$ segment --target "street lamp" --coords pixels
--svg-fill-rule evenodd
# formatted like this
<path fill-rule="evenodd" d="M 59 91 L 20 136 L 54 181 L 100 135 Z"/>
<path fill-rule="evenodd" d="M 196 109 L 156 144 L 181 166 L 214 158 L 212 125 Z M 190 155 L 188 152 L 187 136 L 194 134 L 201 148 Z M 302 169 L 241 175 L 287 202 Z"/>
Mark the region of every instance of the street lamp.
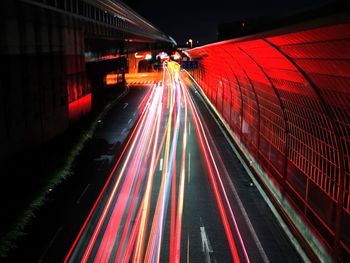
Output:
<path fill-rule="evenodd" d="M 191 48 L 193 47 L 193 40 L 191 39 L 189 39 L 188 42 L 189 43 Z"/>

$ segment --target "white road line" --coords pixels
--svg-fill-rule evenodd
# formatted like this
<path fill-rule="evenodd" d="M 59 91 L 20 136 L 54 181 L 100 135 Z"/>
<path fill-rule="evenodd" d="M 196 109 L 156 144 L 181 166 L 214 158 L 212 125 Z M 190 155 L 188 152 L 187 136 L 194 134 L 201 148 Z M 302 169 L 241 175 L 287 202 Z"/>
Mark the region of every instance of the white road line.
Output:
<path fill-rule="evenodd" d="M 126 129 L 127 128 L 123 128 L 122 132 L 121 130 L 121 135 L 123 135 L 125 133 Z"/>
<path fill-rule="evenodd" d="M 90 184 L 88 184 L 84 189 L 80 196 L 79 197 L 76 202 L 76 204 L 80 204 L 80 202 L 83 196 L 86 192 L 90 186 Z"/>
<path fill-rule="evenodd" d="M 213 252 L 211 245 L 206 233 L 205 229 L 206 228 L 202 226 L 200 227 L 200 231 L 202 242 L 202 252 L 206 252 L 211 253 Z"/>
<path fill-rule="evenodd" d="M 58 228 L 50 242 L 48 244 L 40 258 L 39 257 L 38 263 L 44 262 L 44 259 L 48 251 L 52 246 L 54 242 L 60 233 L 63 229 L 62 225 L 61 227 Z"/>
<path fill-rule="evenodd" d="M 190 248 L 189 238 L 189 234 L 188 232 L 187 239 L 187 263 L 191 262 L 190 261 L 190 254 L 189 256 Z"/>
<path fill-rule="evenodd" d="M 189 121 L 188 126 L 189 124 L 188 129 L 188 133 L 190 136 L 191 130 L 191 123 Z"/>
<path fill-rule="evenodd" d="M 162 171 L 163 167 L 163 158 L 161 158 L 160 161 L 160 166 L 159 171 Z"/>
<path fill-rule="evenodd" d="M 102 155 L 99 157 L 92 160 L 97 161 L 106 161 L 107 159 L 109 163 L 113 158 L 113 156 L 111 155 Z M 103 162 L 101 164 L 102 166 Z"/>
<path fill-rule="evenodd" d="M 263 262 L 267 263 L 270 261 L 269 260 L 261 243 L 252 224 L 239 196 L 225 167 L 221 158 L 218 158 L 219 161 L 222 167 L 224 167 L 224 173 L 229 183 L 229 185 L 235 197 L 242 214 L 245 219 L 246 222 L 258 249 L 263 260 Z M 249 174 L 250 170 L 246 168 L 244 161 L 240 158 L 240 156 L 223 129 L 211 111 L 209 111 L 210 115 L 211 115 L 224 136 L 236 155 L 240 160 L 243 165 L 246 169 L 251 178 L 253 177 Z M 209 106 L 204 103 L 207 108 L 209 108 Z"/>
<path fill-rule="evenodd" d="M 124 103 L 123 109 L 125 109 L 128 105 L 128 103 Z"/>
<path fill-rule="evenodd" d="M 269 260 L 262 245 L 252 224 L 239 196 L 234 186 L 230 177 L 226 170 L 225 168 L 224 171 L 229 183 L 229 185 L 235 197 L 242 214 L 245 219 L 245 220 L 252 235 L 255 243 L 257 246 L 261 256 L 263 260 L 263 262 L 267 263 L 270 261 Z"/>
<path fill-rule="evenodd" d="M 204 253 L 205 257 L 205 262 L 207 263 L 211 263 L 211 260 L 210 253 L 213 253 L 213 250 L 207 235 L 205 229 L 204 225 L 201 223 L 200 229 L 200 233 L 202 242 L 202 252 Z M 201 221 L 201 218 L 200 219 Z"/>
<path fill-rule="evenodd" d="M 188 165 L 188 184 L 190 184 L 190 175 L 191 161 L 191 155 L 189 151 Z"/>
<path fill-rule="evenodd" d="M 131 119 L 129 119 L 128 124 L 131 124 L 129 123 L 133 120 Z"/>

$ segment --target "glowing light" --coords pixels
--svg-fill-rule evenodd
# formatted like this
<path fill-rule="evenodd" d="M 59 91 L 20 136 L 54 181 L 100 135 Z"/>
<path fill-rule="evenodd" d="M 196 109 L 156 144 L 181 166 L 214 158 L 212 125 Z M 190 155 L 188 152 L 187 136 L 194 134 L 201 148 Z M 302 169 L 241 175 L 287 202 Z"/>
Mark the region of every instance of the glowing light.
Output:
<path fill-rule="evenodd" d="M 114 85 L 118 83 L 118 79 L 117 74 L 113 73 L 114 74 L 110 74 L 106 75 L 105 81 L 106 85 Z"/>
<path fill-rule="evenodd" d="M 136 141 L 137 143 L 137 139 L 140 135 L 142 128 L 147 122 L 147 114 L 149 107 L 146 106 L 151 104 L 149 103 L 145 106 L 144 113 L 146 114 L 142 114 L 140 126 L 137 130 L 137 132 L 135 135 L 133 142 L 127 155 L 118 177 L 118 179 L 115 183 L 112 190 L 111 194 L 110 194 L 106 205 L 104 208 L 103 212 L 98 221 L 97 225 L 94 230 L 93 234 L 89 242 L 87 249 L 86 249 L 82 259 L 81 262 L 87 262 L 98 235 L 100 231 L 108 212 L 111 205 L 116 192 L 119 187 L 122 177 L 121 175 L 123 174 L 126 168 L 129 161 L 134 148 L 137 147 Z M 148 100 L 150 101 L 152 97 L 152 93 L 153 95 L 155 90 L 154 88 L 152 91 L 151 98 Z"/>
<path fill-rule="evenodd" d="M 211 149 L 212 141 L 207 139 L 205 130 L 193 102 L 186 87 L 183 83 L 179 64 L 173 61 L 169 61 L 168 65 L 164 67 L 162 80 L 152 86 L 141 102 L 138 109 L 141 113 L 140 118 L 123 152 L 86 221 L 64 262 L 82 262 L 160 262 L 165 260 L 160 258 L 165 240 L 164 231 L 166 222 L 170 221 L 169 258 L 170 263 L 180 262 L 181 256 L 181 241 L 184 237 L 183 228 L 183 223 L 185 188 L 187 158 L 188 130 L 188 120 L 190 116 L 194 124 L 200 145 L 200 149 L 204 157 L 204 163 L 207 168 L 212 187 L 233 258 L 235 262 L 239 262 L 233 231 L 232 221 L 234 220 L 220 177 Z M 158 167 L 162 172 L 160 186 L 155 189 L 153 185 Z M 151 202 L 154 191 L 158 191 L 154 210 Z M 160 163 L 159 156 L 164 155 Z M 102 193 L 106 195 L 102 199 Z"/>
<path fill-rule="evenodd" d="M 180 176 L 179 187 L 178 202 L 176 222 L 176 225 L 174 241 L 174 249 L 173 256 L 174 260 L 173 260 L 175 263 L 180 262 L 181 250 L 181 242 L 182 224 L 183 206 L 184 194 L 185 182 L 184 184 L 185 178 L 185 163 L 186 157 L 187 135 L 187 101 L 186 96 L 183 85 L 181 85 L 181 88 L 184 95 L 184 103 L 185 107 L 184 122 L 183 136 L 182 153 L 181 165 Z"/>
<path fill-rule="evenodd" d="M 176 52 L 170 56 L 175 60 L 179 60 L 181 57 L 179 53 L 177 52 Z"/>
<path fill-rule="evenodd" d="M 148 53 L 148 54 L 145 55 L 145 59 L 147 60 L 151 60 L 152 59 L 152 55 Z"/>
<path fill-rule="evenodd" d="M 207 148 L 205 144 L 206 140 L 204 130 L 199 119 L 198 114 L 191 99 L 189 98 L 190 103 L 190 107 L 192 115 L 195 121 L 195 127 L 200 141 L 200 145 L 205 158 L 205 159 L 210 177 L 211 182 L 214 192 L 217 204 L 219 208 L 220 215 L 223 223 L 225 232 L 228 239 L 229 244 L 232 256 L 235 262 L 240 262 L 237 249 L 230 227 L 226 212 L 224 206 L 223 201 L 220 195 L 220 193 L 215 177 L 209 154 L 208 153 Z"/>
<path fill-rule="evenodd" d="M 169 59 L 169 55 L 165 52 L 161 52 L 157 55 L 157 59 L 158 57 L 162 60 L 164 60 Z"/>
<path fill-rule="evenodd" d="M 143 58 L 144 56 L 137 53 L 139 52 L 136 52 L 134 56 L 136 57 L 134 58 Z"/>
<path fill-rule="evenodd" d="M 86 95 L 74 101 L 69 103 L 69 108 L 68 106 L 69 112 L 69 120 L 72 121 L 78 120 L 81 116 L 85 115 L 91 111 L 91 94 Z"/>
<path fill-rule="evenodd" d="M 191 58 L 190 54 L 186 51 L 183 51 L 184 54 L 190 58 Z"/>
<path fill-rule="evenodd" d="M 193 40 L 191 39 L 189 39 L 187 43 L 188 44 L 189 44 L 192 49 L 193 46 Z"/>
<path fill-rule="evenodd" d="M 101 56 L 101 59 L 105 60 L 110 59 L 114 59 L 119 57 L 119 55 L 103 55 L 105 56 Z"/>
<path fill-rule="evenodd" d="M 92 216 L 98 204 L 112 179 L 113 175 L 115 172 L 119 164 L 124 157 L 124 155 L 130 144 L 132 142 L 131 148 L 132 147 L 133 149 L 135 141 L 135 137 L 137 138 L 140 131 L 140 127 L 144 121 L 144 115 L 145 111 L 143 111 L 140 118 L 135 126 L 134 130 L 132 131 L 131 135 L 126 144 L 118 160 L 115 164 L 112 170 L 109 175 L 109 176 L 92 208 L 82 227 L 79 232 L 70 249 L 64 261 L 66 263 L 69 261 L 73 253 L 73 252 L 82 236 L 83 232 L 85 231 Z M 155 89 L 152 89 L 152 94 L 154 90 Z"/>

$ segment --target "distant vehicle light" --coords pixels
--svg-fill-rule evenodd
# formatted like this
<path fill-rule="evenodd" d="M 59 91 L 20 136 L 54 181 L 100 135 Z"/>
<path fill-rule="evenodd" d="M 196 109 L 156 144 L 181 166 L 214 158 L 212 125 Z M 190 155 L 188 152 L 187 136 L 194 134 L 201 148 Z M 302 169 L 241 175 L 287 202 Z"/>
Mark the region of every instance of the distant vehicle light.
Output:
<path fill-rule="evenodd" d="M 151 60 L 152 59 L 152 55 L 150 54 L 146 54 L 145 57 L 146 60 Z"/>
<path fill-rule="evenodd" d="M 107 74 L 105 78 L 105 83 L 107 86 L 112 85 L 114 85 L 118 83 L 118 79 L 117 74 L 113 73 L 111 74 Z"/>
<path fill-rule="evenodd" d="M 165 52 L 162 52 L 158 54 L 157 57 L 158 58 L 159 56 L 161 60 L 169 59 L 169 55 Z"/>
<path fill-rule="evenodd" d="M 143 58 L 144 56 L 143 55 L 139 55 L 137 51 L 135 54 L 135 58 Z"/>
<path fill-rule="evenodd" d="M 179 60 L 181 56 L 178 54 L 174 54 L 173 57 L 174 60 Z"/>

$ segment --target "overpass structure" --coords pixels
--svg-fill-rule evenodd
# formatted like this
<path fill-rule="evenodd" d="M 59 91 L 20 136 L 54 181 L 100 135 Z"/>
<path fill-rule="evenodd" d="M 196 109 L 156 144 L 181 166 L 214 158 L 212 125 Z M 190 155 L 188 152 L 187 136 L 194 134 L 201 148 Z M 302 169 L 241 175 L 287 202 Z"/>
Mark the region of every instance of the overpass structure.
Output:
<path fill-rule="evenodd" d="M 285 218 L 295 230 L 295 235 L 322 260 L 335 260 L 345 262 L 350 261 L 350 25 L 349 12 L 339 14 L 277 30 L 202 46 L 188 51 L 191 58 L 199 60 L 199 67 L 191 72 L 193 76 L 199 84 L 208 101 L 226 126 L 265 188 L 278 206 Z"/>
<path fill-rule="evenodd" d="M 8 156 L 28 146 L 36 146 L 48 141 L 68 128 L 70 119 L 78 118 L 91 110 L 91 86 L 85 70 L 85 63 L 92 58 L 97 58 L 109 55 L 119 57 L 125 53 L 140 49 L 172 46 L 176 44 L 172 38 L 162 32 L 120 1 L 104 0 L 94 1 L 88 0 L 6 0 L 0 2 L 0 7 L 4 12 L 0 19 L 2 36 L 0 42 L 0 51 L 2 67 L 0 83 L 0 142 L 1 155 Z"/>

